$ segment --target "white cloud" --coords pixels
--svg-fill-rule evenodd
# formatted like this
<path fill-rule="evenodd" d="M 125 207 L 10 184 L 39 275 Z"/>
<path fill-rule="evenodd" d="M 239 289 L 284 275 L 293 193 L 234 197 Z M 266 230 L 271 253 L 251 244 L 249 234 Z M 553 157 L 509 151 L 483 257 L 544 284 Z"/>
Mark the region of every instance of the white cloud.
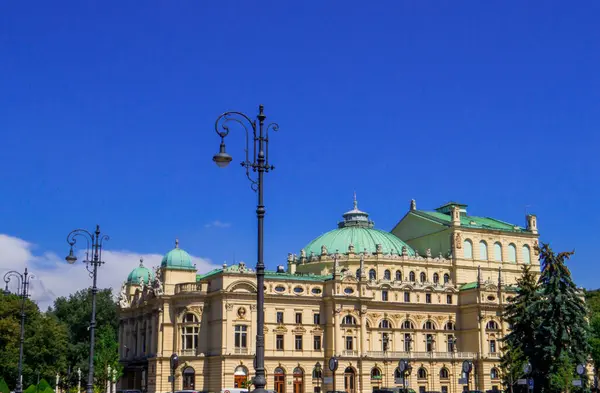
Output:
<path fill-rule="evenodd" d="M 27 266 L 29 273 L 33 275 L 30 288 L 32 300 L 37 302 L 41 310 L 45 311 L 57 296 L 66 296 L 79 290 L 92 286 L 92 280 L 80 256 L 76 264 L 70 265 L 65 261 L 64 257 L 51 252 L 34 253 L 36 246 L 32 243 L 16 237 L 0 234 L 0 278 L 10 269 L 22 273 Z M 99 267 L 97 284 L 99 288 L 112 288 L 114 293 L 118 293 L 118 290 L 132 269 L 139 265 L 139 258 L 143 257 L 145 266 L 151 268 L 160 264 L 163 256 L 156 254 L 147 254 L 128 251 L 111 251 L 107 250 L 103 252 L 102 259 L 105 263 Z M 199 273 L 206 272 L 216 267 L 209 259 L 192 256 L 192 261 L 196 266 Z M 17 289 L 16 282 L 13 278 L 8 288 L 12 291 Z"/>
<path fill-rule="evenodd" d="M 215 228 L 228 228 L 232 225 L 230 223 L 222 222 L 219 220 L 218 220 L 213 221 L 213 222 L 205 224 L 205 227 L 208 228 L 214 227 Z"/>

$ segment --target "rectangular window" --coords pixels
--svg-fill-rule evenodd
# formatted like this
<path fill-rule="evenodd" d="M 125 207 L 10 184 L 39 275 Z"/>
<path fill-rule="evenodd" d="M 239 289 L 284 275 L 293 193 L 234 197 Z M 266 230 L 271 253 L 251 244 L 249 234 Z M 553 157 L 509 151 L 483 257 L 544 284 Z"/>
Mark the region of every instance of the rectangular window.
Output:
<path fill-rule="evenodd" d="M 411 336 L 409 333 L 405 333 L 404 336 L 404 351 L 406 352 L 410 352 L 411 350 Z"/>
<path fill-rule="evenodd" d="M 353 337 L 351 336 L 346 336 L 345 340 L 346 346 L 346 350 L 353 350 Z"/>
<path fill-rule="evenodd" d="M 295 338 L 295 349 L 298 350 L 302 350 L 303 344 L 302 346 L 302 342 L 303 336 L 301 335 L 296 335 Z"/>
<path fill-rule="evenodd" d="M 319 386 L 315 386 L 313 390 L 314 392 L 315 393 L 321 393 L 321 387 Z"/>
<path fill-rule="evenodd" d="M 448 386 L 442 386 L 441 389 L 441 393 L 448 393 Z"/>
<path fill-rule="evenodd" d="M 425 393 L 426 391 L 426 390 L 425 386 L 419 386 L 419 393 Z"/>
<path fill-rule="evenodd" d="M 276 350 L 284 350 L 284 336 L 282 335 L 276 335 Z"/>
<path fill-rule="evenodd" d="M 243 325 L 236 325 L 234 329 L 235 334 L 234 339 L 235 347 L 238 348 L 247 348 L 247 326 Z"/>
<path fill-rule="evenodd" d="M 404 302 L 409 303 L 410 303 L 410 293 L 408 292 L 404 292 Z"/>
<path fill-rule="evenodd" d="M 427 334 L 426 337 L 426 351 L 428 352 L 432 352 L 433 350 L 433 335 L 429 334 Z"/>
<path fill-rule="evenodd" d="M 313 316 L 314 324 L 316 325 L 320 325 L 320 314 L 316 313 Z"/>
<path fill-rule="evenodd" d="M 452 297 L 452 295 L 447 295 L 447 304 L 453 304 Z"/>
<path fill-rule="evenodd" d="M 427 293 L 426 296 L 426 302 L 427 304 L 431 304 L 432 303 L 432 299 L 431 294 Z"/>
<path fill-rule="evenodd" d="M 295 314 L 296 324 L 302 324 L 302 314 L 301 312 L 298 312 Z"/>
<path fill-rule="evenodd" d="M 490 340 L 489 343 L 490 354 L 491 353 L 493 354 L 496 353 L 496 342 L 495 340 Z"/>
<path fill-rule="evenodd" d="M 447 351 L 450 352 L 454 352 L 454 339 L 453 335 L 448 335 L 447 338 Z"/>
<path fill-rule="evenodd" d="M 320 351 L 321 349 L 321 336 L 314 336 L 313 339 L 313 346 L 314 350 L 316 350 Z"/>
<path fill-rule="evenodd" d="M 284 315 L 282 311 L 278 311 L 276 314 L 276 323 L 279 324 L 283 324 L 283 315 Z"/>
<path fill-rule="evenodd" d="M 387 290 L 383 290 L 381 294 L 382 296 L 382 301 L 388 301 L 388 292 Z"/>

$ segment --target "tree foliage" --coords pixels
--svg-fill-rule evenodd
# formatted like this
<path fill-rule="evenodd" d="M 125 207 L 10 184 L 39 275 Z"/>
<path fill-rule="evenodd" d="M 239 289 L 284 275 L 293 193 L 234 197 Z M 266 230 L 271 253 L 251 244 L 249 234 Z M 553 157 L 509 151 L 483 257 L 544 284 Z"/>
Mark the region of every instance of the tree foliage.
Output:
<path fill-rule="evenodd" d="M 10 389 L 8 387 L 4 378 L 0 377 L 0 393 L 10 393 Z"/>

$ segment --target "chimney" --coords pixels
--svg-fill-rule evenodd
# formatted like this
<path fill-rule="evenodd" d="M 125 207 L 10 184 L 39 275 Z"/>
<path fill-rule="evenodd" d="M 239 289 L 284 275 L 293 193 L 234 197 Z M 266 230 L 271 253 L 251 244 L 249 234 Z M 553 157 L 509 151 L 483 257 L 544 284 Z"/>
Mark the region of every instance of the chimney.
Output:
<path fill-rule="evenodd" d="M 526 229 L 534 234 L 536 234 L 538 233 L 537 224 L 537 219 L 536 215 L 530 214 L 526 215 L 527 227 Z"/>
<path fill-rule="evenodd" d="M 294 255 L 290 253 L 289 252 L 287 261 L 288 263 L 288 273 L 291 274 L 296 274 L 296 259 Z"/>

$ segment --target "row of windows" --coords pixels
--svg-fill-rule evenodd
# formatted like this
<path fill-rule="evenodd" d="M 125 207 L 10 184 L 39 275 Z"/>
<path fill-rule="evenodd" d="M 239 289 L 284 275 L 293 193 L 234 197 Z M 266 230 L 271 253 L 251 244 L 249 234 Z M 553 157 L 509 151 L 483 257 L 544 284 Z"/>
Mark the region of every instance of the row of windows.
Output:
<path fill-rule="evenodd" d="M 382 376 L 381 368 L 375 367 L 371 371 L 371 379 L 380 379 Z M 420 367 L 417 371 L 417 379 L 427 379 L 428 375 L 427 371 L 424 367 Z M 446 367 L 442 367 L 439 372 L 440 379 L 449 379 L 450 375 L 449 371 Z M 491 379 L 499 379 L 500 375 L 498 368 L 493 367 L 490 371 L 490 375 Z M 396 368 L 395 372 L 395 378 L 402 378 L 402 373 L 399 368 Z"/>
<path fill-rule="evenodd" d="M 377 273 L 375 269 L 369 269 L 369 280 L 377 280 Z M 391 281 L 391 270 L 385 269 L 383 279 L 386 280 Z M 402 281 L 402 272 L 398 269 L 395 273 L 395 281 Z M 409 282 L 416 282 L 416 274 L 412 270 L 409 274 Z M 433 279 L 433 283 L 438 284 L 440 281 L 440 277 L 438 273 L 434 273 L 432 277 Z M 421 283 L 427 282 L 427 275 L 422 271 L 419 278 Z M 443 283 L 448 284 L 450 280 L 450 275 L 447 273 L 443 275 Z M 358 269 L 356 273 L 357 278 L 360 279 L 360 269 Z"/>
<path fill-rule="evenodd" d="M 389 301 L 389 294 L 387 290 L 382 290 L 381 293 L 381 300 L 384 301 Z M 406 303 L 410 303 L 411 301 L 411 296 L 410 292 L 404 292 L 404 302 Z M 425 296 L 425 303 L 430 304 L 432 304 L 432 294 L 430 293 L 426 293 Z M 447 294 L 446 297 L 446 304 L 453 304 L 453 297 L 451 294 Z"/>
<path fill-rule="evenodd" d="M 470 239 L 466 239 L 463 243 L 463 250 L 464 258 L 471 259 L 473 258 L 473 244 Z M 488 244 L 483 240 L 479 242 L 479 260 L 489 260 L 488 249 Z M 493 246 L 494 260 L 499 262 L 503 261 L 502 245 L 497 241 Z M 516 263 L 517 257 L 517 248 L 512 242 L 508 247 L 508 261 Z M 523 263 L 530 263 L 531 254 L 531 248 L 527 245 L 522 245 L 522 255 Z"/>

